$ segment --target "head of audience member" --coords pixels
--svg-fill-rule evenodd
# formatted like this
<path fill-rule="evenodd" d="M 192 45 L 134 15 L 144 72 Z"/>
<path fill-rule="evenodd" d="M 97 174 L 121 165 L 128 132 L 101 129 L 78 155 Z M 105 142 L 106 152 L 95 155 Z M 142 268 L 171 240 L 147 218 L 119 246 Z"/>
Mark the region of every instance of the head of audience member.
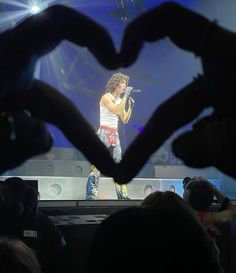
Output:
<path fill-rule="evenodd" d="M 150 194 L 142 201 L 141 206 L 144 207 L 160 210 L 160 209 L 172 211 L 173 212 L 182 214 L 183 212 L 192 216 L 195 217 L 194 211 L 192 209 L 186 201 L 177 194 L 171 191 L 166 191 L 162 192 L 160 191 L 156 191 Z"/>
<path fill-rule="evenodd" d="M 113 214 L 101 223 L 96 232 L 87 264 L 87 273 L 98 272 L 111 272 L 115 273 L 122 272 L 141 272 L 172 273 L 178 271 L 185 273 L 219 273 L 220 269 L 211 240 L 205 230 L 191 213 L 186 214 L 184 209 L 182 213 L 161 208 L 162 209 L 155 209 L 139 207 L 133 207 L 131 208 L 123 209 Z"/>
<path fill-rule="evenodd" d="M 208 181 L 201 177 L 195 177 L 191 178 L 187 177 L 188 178 L 184 178 L 183 182 L 184 192 L 183 196 L 184 200 L 186 200 L 195 211 L 206 211 L 210 206 L 213 202 L 214 198 L 214 193 L 212 189 L 209 185 Z"/>
<path fill-rule="evenodd" d="M 40 266 L 36 257 L 33 251 L 21 241 L 19 240 L 10 239 L 6 238 L 0 238 L 0 272 L 3 273 L 41 273 L 41 271 Z"/>
<path fill-rule="evenodd" d="M 2 212 L 10 217 L 16 217 L 29 216 L 35 214 L 37 210 L 38 202 L 38 192 L 32 187 L 28 186 L 24 180 L 18 177 L 11 177 L 0 183 L 0 208 Z"/>

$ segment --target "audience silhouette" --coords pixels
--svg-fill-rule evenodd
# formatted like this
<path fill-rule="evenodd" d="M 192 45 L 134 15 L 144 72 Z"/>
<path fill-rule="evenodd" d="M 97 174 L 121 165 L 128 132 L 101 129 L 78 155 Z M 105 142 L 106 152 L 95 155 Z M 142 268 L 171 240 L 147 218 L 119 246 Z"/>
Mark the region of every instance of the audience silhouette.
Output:
<path fill-rule="evenodd" d="M 11 239 L 5 238 L 7 237 L 3 237 L 1 238 L 0 239 L 0 265 L 1 273 L 7 273 L 11 272 L 18 273 L 40 273 L 43 271 L 41 271 L 39 263 L 33 251 L 21 241 L 19 240 Z"/>
<path fill-rule="evenodd" d="M 174 206 L 170 205 L 166 202 L 155 209 L 147 207 L 143 208 L 139 207 L 134 207 L 120 210 L 110 216 L 100 224 L 95 235 L 88 260 L 86 272 L 115 272 L 153 272 L 164 273 L 174 272 L 179 270 L 183 273 L 192 272 L 204 272 L 208 273 L 213 272 L 221 272 L 213 244 L 208 235 L 199 222 L 194 214 L 189 211 L 190 207 L 181 200 L 180 207 L 178 204 L 177 198 L 172 204 L 176 203 L 180 210 L 176 210 Z"/>
<path fill-rule="evenodd" d="M 236 215 L 236 210 L 233 204 L 227 196 L 207 180 L 202 177 L 196 177 L 191 178 L 186 176 L 183 181 L 184 192 L 183 197 L 190 205 L 196 213 L 200 221 L 206 230 L 211 234 L 213 238 L 217 237 L 220 233 L 217 227 L 218 224 L 231 221 Z M 215 196 L 220 207 L 218 211 L 209 211 L 210 207 L 214 201 Z"/>
<path fill-rule="evenodd" d="M 57 269 L 57 265 L 60 264 L 61 260 L 57 261 L 59 256 L 63 255 L 66 245 L 64 238 L 59 230 L 46 215 L 43 214 L 38 211 L 38 192 L 33 188 L 27 185 L 25 181 L 18 177 L 11 177 L 0 183 L 0 215 L 1 219 L 0 236 L 4 236 L 15 239 L 14 238 L 22 240 L 25 244 L 34 250 L 39 260 L 43 270 L 52 272 Z"/>

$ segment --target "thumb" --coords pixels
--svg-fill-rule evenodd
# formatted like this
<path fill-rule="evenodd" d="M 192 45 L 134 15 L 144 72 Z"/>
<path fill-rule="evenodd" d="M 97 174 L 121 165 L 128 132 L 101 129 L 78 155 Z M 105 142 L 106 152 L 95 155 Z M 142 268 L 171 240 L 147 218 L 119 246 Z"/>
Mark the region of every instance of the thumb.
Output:
<path fill-rule="evenodd" d="M 183 161 L 187 166 L 199 168 L 207 167 L 212 165 L 212 163 L 209 155 L 208 146 L 208 142 L 206 138 L 205 130 L 203 129 L 199 129 L 201 130 L 195 130 L 187 132 L 181 135 L 174 140 L 172 144 L 172 149 L 175 155 Z"/>
<path fill-rule="evenodd" d="M 205 124 L 205 126 L 196 127 L 191 131 L 184 133 L 174 140 L 172 147 L 173 151 L 175 155 L 183 160 L 186 165 L 192 167 L 201 168 L 210 166 L 214 166 L 223 172 L 232 176 L 236 178 L 235 161 L 234 156 L 236 152 L 236 145 L 235 141 L 236 135 L 236 130 L 235 121 L 231 119 L 227 118 L 220 118 L 222 119 L 215 120 Z"/>

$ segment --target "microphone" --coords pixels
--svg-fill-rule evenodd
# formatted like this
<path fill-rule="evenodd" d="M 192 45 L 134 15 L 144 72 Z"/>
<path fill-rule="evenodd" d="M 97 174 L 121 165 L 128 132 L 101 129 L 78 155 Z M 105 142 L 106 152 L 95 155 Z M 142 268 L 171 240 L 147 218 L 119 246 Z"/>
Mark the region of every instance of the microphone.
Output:
<path fill-rule="evenodd" d="M 125 87 L 132 90 L 129 92 L 138 93 L 142 91 L 139 89 L 134 89 L 133 87 L 129 86 Z"/>
<path fill-rule="evenodd" d="M 130 91 L 134 93 L 138 93 L 143 92 L 139 89 L 134 89 L 134 88 Z"/>

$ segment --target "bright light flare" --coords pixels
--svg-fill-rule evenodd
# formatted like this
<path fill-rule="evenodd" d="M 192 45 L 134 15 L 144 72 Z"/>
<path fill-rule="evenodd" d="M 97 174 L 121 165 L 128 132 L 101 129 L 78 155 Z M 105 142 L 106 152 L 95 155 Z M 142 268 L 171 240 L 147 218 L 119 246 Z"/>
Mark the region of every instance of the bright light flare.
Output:
<path fill-rule="evenodd" d="M 35 4 L 36 5 L 32 5 L 30 8 L 30 13 L 32 14 L 36 14 L 40 12 L 41 10 L 39 6 Z"/>
<path fill-rule="evenodd" d="M 48 4 L 46 0 L 32 0 L 29 4 L 28 9 L 31 14 L 36 14 L 40 12 L 49 6 L 48 5 Z"/>

